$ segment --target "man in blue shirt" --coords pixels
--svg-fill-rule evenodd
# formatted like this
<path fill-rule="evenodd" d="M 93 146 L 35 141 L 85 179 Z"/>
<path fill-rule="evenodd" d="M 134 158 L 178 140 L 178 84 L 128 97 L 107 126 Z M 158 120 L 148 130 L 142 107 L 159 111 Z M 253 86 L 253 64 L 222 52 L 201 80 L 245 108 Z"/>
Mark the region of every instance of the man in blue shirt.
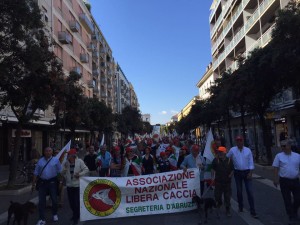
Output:
<path fill-rule="evenodd" d="M 34 190 L 36 183 L 36 179 L 38 175 L 40 180 L 40 185 L 38 191 L 39 203 L 38 207 L 39 211 L 39 220 L 36 225 L 45 225 L 46 223 L 45 219 L 45 215 L 46 197 L 49 192 L 52 203 L 52 207 L 53 221 L 58 221 L 57 210 L 57 177 L 59 173 L 60 173 L 62 169 L 61 164 L 58 158 L 52 156 L 53 152 L 52 148 L 46 147 L 44 150 L 44 156 L 39 159 L 35 168 L 32 187 L 32 190 Z"/>

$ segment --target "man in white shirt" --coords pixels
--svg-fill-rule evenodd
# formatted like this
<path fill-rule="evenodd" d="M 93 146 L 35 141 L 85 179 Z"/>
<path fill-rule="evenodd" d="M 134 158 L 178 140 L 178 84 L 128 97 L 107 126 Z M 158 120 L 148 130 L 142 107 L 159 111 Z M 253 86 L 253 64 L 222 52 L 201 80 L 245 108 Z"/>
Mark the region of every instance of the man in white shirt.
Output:
<path fill-rule="evenodd" d="M 258 217 L 255 210 L 254 203 L 254 199 L 252 185 L 252 172 L 254 169 L 253 157 L 252 153 L 250 149 L 244 146 L 244 140 L 242 136 L 237 136 L 236 139 L 236 146 L 232 147 L 228 153 L 227 152 L 227 157 L 232 159 L 232 161 L 234 165 L 234 174 L 237 192 L 237 196 L 239 208 L 239 212 L 243 212 L 243 199 L 242 186 L 243 182 L 244 182 L 248 199 L 248 200 L 250 207 L 250 212 L 252 216 L 252 217 L 257 218 L 259 218 Z"/>
<path fill-rule="evenodd" d="M 300 156 L 298 153 L 292 152 L 291 148 L 292 142 L 291 140 L 284 140 L 279 144 L 281 144 L 282 152 L 277 154 L 273 162 L 274 172 L 274 184 L 276 188 L 279 183 L 287 214 L 288 214 L 290 221 L 294 221 L 297 220 L 297 211 L 300 205 L 300 185 L 299 178 Z M 293 199 L 292 197 L 293 194 Z"/>

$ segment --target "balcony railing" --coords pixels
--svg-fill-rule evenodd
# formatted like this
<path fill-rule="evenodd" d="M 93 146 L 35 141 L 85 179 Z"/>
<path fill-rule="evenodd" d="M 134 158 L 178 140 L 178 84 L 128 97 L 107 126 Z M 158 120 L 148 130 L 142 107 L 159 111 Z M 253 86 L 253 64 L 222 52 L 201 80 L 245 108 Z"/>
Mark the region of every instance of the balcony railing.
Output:
<path fill-rule="evenodd" d="M 93 69 L 92 71 L 92 75 L 95 77 L 97 77 L 101 74 L 100 73 L 99 69 Z"/>
<path fill-rule="evenodd" d="M 97 85 L 95 85 L 95 81 L 93 80 L 89 80 L 87 85 L 88 85 L 89 88 L 93 88 Z"/>
<path fill-rule="evenodd" d="M 98 59 L 99 57 L 99 52 L 98 51 L 94 51 L 92 52 L 92 56 L 94 59 Z"/>
<path fill-rule="evenodd" d="M 79 13 L 79 18 L 82 24 L 87 31 L 87 32 L 91 34 L 92 33 L 94 32 L 94 27 L 92 23 L 85 13 L 81 13 L 80 15 Z"/>
<path fill-rule="evenodd" d="M 80 61 L 83 63 L 88 63 L 89 62 L 89 58 L 87 53 L 80 53 Z"/>
<path fill-rule="evenodd" d="M 74 20 L 73 21 L 69 21 L 69 26 L 71 31 L 75 32 L 79 32 L 80 30 L 80 25 L 78 21 Z"/>
<path fill-rule="evenodd" d="M 95 45 L 91 42 L 87 45 L 87 50 L 89 51 L 93 51 L 95 49 Z"/>

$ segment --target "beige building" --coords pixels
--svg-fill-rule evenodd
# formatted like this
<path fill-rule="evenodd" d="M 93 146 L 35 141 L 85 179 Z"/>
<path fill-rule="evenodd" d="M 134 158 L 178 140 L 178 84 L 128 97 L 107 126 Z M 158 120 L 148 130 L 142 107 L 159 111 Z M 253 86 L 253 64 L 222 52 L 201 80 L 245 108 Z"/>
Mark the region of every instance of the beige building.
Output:
<path fill-rule="evenodd" d="M 188 115 L 191 110 L 192 107 L 196 102 L 199 98 L 199 96 L 194 96 L 190 101 L 177 115 L 177 120 L 179 121 L 184 117 Z"/>
<path fill-rule="evenodd" d="M 196 86 L 198 87 L 199 93 L 199 99 L 201 99 L 201 100 L 209 98 L 209 94 L 208 90 L 214 82 L 215 79 L 213 75 L 212 63 L 211 63 L 206 67 L 206 71 L 202 78 L 198 82 Z"/>

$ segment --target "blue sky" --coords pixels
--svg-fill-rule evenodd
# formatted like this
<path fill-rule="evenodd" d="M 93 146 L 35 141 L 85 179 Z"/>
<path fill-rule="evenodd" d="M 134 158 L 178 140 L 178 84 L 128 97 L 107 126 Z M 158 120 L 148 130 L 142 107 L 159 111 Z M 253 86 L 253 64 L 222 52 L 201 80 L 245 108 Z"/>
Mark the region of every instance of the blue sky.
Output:
<path fill-rule="evenodd" d="M 132 83 L 137 94 L 140 105 L 140 110 L 142 114 L 148 113 L 151 114 L 151 124 L 159 123 L 163 124 L 170 121 L 171 117 L 181 110 L 198 92 L 196 85 L 203 75 L 207 66 L 211 60 L 209 29 L 209 10 L 212 0 L 90 0 L 92 8 L 92 13 L 112 50 L 115 61 L 118 62 L 129 81 Z"/>

